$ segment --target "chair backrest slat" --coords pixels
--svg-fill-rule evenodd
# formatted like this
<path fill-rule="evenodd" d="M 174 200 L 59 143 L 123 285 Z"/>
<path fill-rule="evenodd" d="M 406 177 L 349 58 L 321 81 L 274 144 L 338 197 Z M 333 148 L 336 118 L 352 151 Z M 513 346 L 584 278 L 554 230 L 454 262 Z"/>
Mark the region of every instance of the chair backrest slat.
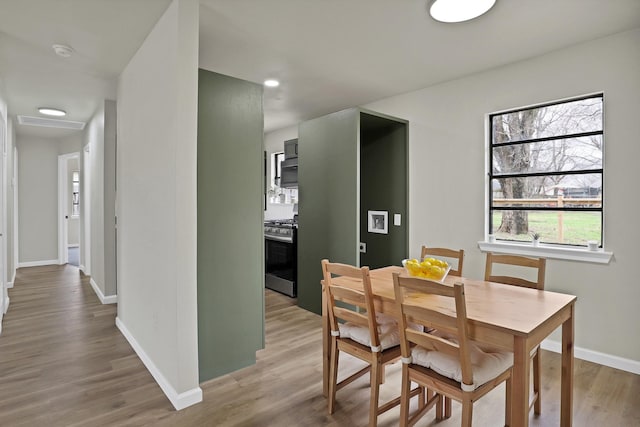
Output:
<path fill-rule="evenodd" d="M 431 325 L 437 325 L 441 330 L 445 327 L 447 331 L 457 329 L 457 322 L 456 318 L 451 316 L 455 316 L 455 311 L 450 311 L 449 314 L 444 314 L 434 310 L 430 310 L 413 306 L 409 304 L 404 304 L 404 313 L 408 318 L 408 322 L 419 323 L 434 329 L 436 327 Z"/>
<path fill-rule="evenodd" d="M 403 287 L 406 289 L 419 292 L 420 293 L 429 292 L 427 293 L 443 296 L 453 297 L 455 295 L 453 287 L 442 287 L 440 283 L 415 277 L 403 277 Z"/>
<path fill-rule="evenodd" d="M 347 264 L 339 263 L 328 263 L 327 267 L 327 271 L 328 271 L 332 274 L 339 276 L 344 276 L 356 278 L 362 278 L 362 273 L 361 269 Z"/>
<path fill-rule="evenodd" d="M 428 247 L 423 245 L 421 249 L 421 260 L 428 256 L 449 258 L 457 260 L 457 264 L 456 269 L 451 268 L 448 274 L 452 276 L 456 276 L 460 277 L 462 276 L 464 257 L 464 250 L 455 250 L 447 248 L 442 248 Z"/>
<path fill-rule="evenodd" d="M 355 290 L 338 286 L 332 285 L 331 289 L 334 300 L 340 301 L 349 304 L 354 305 L 366 309 L 366 299 L 363 290 Z"/>
<path fill-rule="evenodd" d="M 369 325 L 368 316 L 358 313 L 350 309 L 336 306 L 334 306 L 333 310 L 335 317 L 346 322 L 351 322 L 363 326 L 368 327 Z"/>
<path fill-rule="evenodd" d="M 437 335 L 416 331 L 412 329 L 407 329 L 406 332 L 408 341 L 424 348 L 441 352 L 449 355 L 458 358 L 460 349 L 458 345 Z"/>
<path fill-rule="evenodd" d="M 546 259 L 542 258 L 534 258 L 514 255 L 496 254 L 490 252 L 486 254 L 485 276 L 485 280 L 488 281 L 512 285 L 534 289 L 543 290 L 545 285 Z M 497 275 L 493 273 L 493 268 L 495 264 L 500 264 L 509 266 L 522 267 L 536 270 L 536 281 L 530 280 L 521 277 L 502 275 Z"/>

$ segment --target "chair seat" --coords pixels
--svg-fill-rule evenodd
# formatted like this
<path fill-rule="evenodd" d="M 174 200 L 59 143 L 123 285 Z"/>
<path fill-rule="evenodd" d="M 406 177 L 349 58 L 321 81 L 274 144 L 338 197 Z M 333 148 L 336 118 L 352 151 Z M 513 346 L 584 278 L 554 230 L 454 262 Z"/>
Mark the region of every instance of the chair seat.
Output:
<path fill-rule="evenodd" d="M 487 382 L 495 378 L 513 365 L 513 353 L 494 350 L 482 346 L 470 341 L 471 347 L 470 351 L 471 363 L 473 367 L 474 389 L 478 388 Z M 462 382 L 462 371 L 459 358 L 437 351 L 431 351 L 419 346 L 412 348 L 412 363 L 431 369 L 439 374 L 458 382 Z M 458 342 L 454 339 L 447 339 L 452 342 Z"/>
<path fill-rule="evenodd" d="M 339 324 L 340 334 L 340 338 L 348 338 L 367 347 L 371 347 L 371 335 L 368 328 L 351 323 Z M 399 345 L 399 332 L 396 324 L 387 323 L 387 324 L 379 324 L 379 335 L 381 350 L 385 350 L 392 347 Z"/>
<path fill-rule="evenodd" d="M 400 338 L 397 321 L 394 317 L 377 313 L 376 320 L 378 323 L 379 337 L 381 350 L 385 350 L 399 345 Z M 371 335 L 368 328 L 363 326 L 348 322 L 339 325 L 340 334 L 340 338 L 348 338 L 367 347 L 371 347 Z M 422 325 L 409 324 L 409 327 L 416 330 L 422 330 Z"/>

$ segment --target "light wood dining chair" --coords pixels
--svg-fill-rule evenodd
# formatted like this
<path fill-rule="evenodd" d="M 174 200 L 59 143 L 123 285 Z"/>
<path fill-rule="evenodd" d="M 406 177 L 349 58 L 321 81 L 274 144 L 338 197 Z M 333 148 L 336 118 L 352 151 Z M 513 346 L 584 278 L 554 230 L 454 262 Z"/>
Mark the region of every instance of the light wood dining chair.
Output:
<path fill-rule="evenodd" d="M 488 281 L 517 286 L 540 290 L 544 290 L 546 266 L 546 259 L 502 254 L 495 254 L 490 252 L 486 254 L 485 281 Z M 536 346 L 531 353 L 531 357 L 533 365 L 533 391 L 530 407 L 530 410 L 532 406 L 535 414 L 541 414 L 541 364 L 539 346 Z M 531 280 L 516 276 L 510 275 L 496 275 L 493 268 L 495 264 L 500 264 L 512 267 L 530 271 L 531 277 L 538 277 L 534 280 Z"/>
<path fill-rule="evenodd" d="M 370 373 L 370 385 L 369 426 L 377 426 L 377 416 L 398 405 L 400 401 L 400 397 L 379 406 L 379 388 L 384 379 L 384 366 L 397 361 L 400 357 L 399 337 L 397 321 L 394 317 L 380 315 L 376 316 L 368 267 L 358 268 L 347 264 L 331 263 L 325 258 L 322 262 L 323 278 L 323 290 L 327 304 L 327 309 L 331 334 L 328 408 L 329 414 L 334 413 L 335 408 L 336 392 L 368 372 Z M 367 363 L 366 367 L 337 383 L 339 354 L 341 350 Z M 334 278 L 340 276 L 351 278 L 359 285 L 353 288 L 340 286 L 334 283 Z M 416 389 L 414 394 L 421 390 Z"/>
<path fill-rule="evenodd" d="M 464 287 L 463 283 L 456 283 L 452 286 L 420 278 L 404 276 L 393 273 L 395 297 L 397 308 L 401 315 L 399 320 L 402 357 L 402 380 L 400 426 L 412 426 L 427 413 L 427 409 L 419 409 L 410 416 L 409 411 L 409 389 L 412 381 L 442 396 L 459 401 L 462 405 L 462 427 L 472 426 L 473 403 L 506 380 L 505 425 L 509 426 L 511 419 L 511 405 L 510 400 L 513 353 L 481 348 L 468 338 L 468 328 Z M 430 328 L 435 328 L 436 332 L 428 333 L 417 331 L 407 327 L 409 321 L 418 323 Z M 421 302 L 434 299 L 438 299 L 437 310 L 425 307 Z"/>
<path fill-rule="evenodd" d="M 446 248 L 442 248 L 428 247 L 423 245 L 421 249 L 421 260 L 428 256 L 439 257 L 443 257 L 453 259 L 457 261 L 456 269 L 451 268 L 448 274 L 452 276 L 462 276 L 464 256 L 464 250 L 461 249 L 457 250 Z"/>

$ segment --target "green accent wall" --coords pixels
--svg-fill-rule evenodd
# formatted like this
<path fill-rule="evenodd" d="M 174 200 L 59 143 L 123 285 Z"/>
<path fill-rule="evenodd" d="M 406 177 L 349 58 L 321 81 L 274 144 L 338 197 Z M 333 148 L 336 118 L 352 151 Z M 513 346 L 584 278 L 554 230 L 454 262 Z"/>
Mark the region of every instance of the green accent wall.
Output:
<path fill-rule="evenodd" d="M 356 108 L 352 108 L 301 123 L 299 127 L 299 158 L 298 181 L 299 195 L 298 268 L 298 306 L 316 313 L 321 313 L 321 283 L 322 275 L 320 261 L 324 258 L 353 265 L 369 265 L 373 267 L 394 264 L 399 265 L 407 252 L 407 122 Z M 368 209 L 389 211 L 389 234 L 371 236 L 367 231 L 367 213 Z M 358 246 L 362 235 L 371 241 L 366 256 L 361 260 Z M 391 226 L 394 213 L 401 213 L 403 222 L 401 227 Z"/>
<path fill-rule="evenodd" d="M 360 265 L 375 268 L 391 265 L 401 265 L 401 261 L 407 257 L 408 242 L 407 237 L 407 127 L 406 123 L 366 113 L 361 113 L 360 156 L 360 241 L 366 243 L 367 251 L 360 254 Z M 388 211 L 388 234 L 368 233 L 368 210 Z M 394 226 L 394 214 L 401 214 L 401 226 Z"/>
<path fill-rule="evenodd" d="M 298 305 L 312 312 L 321 313 L 321 284 L 322 274 L 320 261 L 325 257 L 335 262 L 354 264 L 358 262 L 357 236 L 358 208 L 358 156 L 357 152 L 358 118 L 358 109 L 349 109 L 301 123 L 299 127 L 298 145 L 299 157 L 298 180 L 299 195 L 298 266 Z"/>
<path fill-rule="evenodd" d="M 197 187 L 198 216 L 197 265 L 199 378 L 201 382 L 255 363 L 255 352 L 264 347 L 264 252 L 263 229 L 263 129 L 262 86 L 204 70 L 199 70 Z"/>

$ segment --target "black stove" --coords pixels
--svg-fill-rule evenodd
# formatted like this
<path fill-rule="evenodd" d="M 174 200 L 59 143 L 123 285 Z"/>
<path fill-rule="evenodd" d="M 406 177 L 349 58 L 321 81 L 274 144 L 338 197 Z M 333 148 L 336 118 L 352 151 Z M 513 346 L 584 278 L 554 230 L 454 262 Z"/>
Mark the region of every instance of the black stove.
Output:
<path fill-rule="evenodd" d="M 282 293 L 291 297 L 296 297 L 297 293 L 297 232 L 298 226 L 296 217 L 293 219 L 282 219 L 268 220 L 264 221 L 265 251 L 265 287 Z"/>

